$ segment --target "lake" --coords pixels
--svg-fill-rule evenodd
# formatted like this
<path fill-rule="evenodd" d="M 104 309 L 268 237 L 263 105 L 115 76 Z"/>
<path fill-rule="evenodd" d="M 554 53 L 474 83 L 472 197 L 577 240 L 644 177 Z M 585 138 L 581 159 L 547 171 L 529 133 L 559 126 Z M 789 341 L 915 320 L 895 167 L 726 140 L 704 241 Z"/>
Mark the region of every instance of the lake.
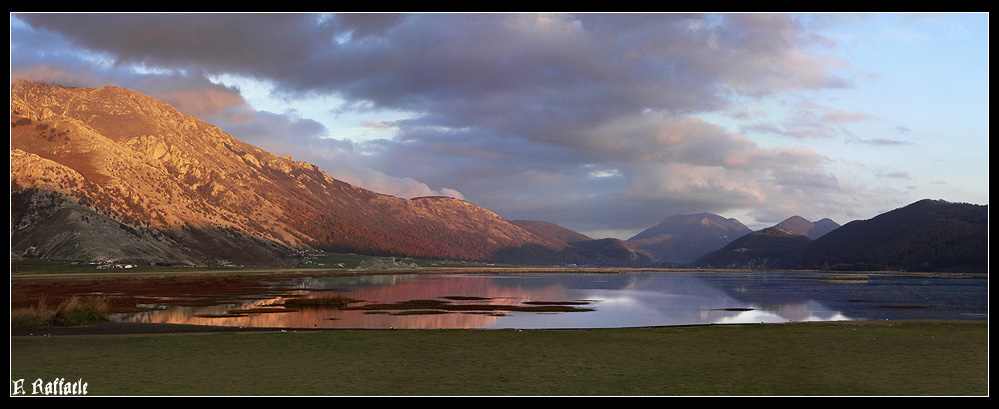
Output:
<path fill-rule="evenodd" d="M 474 328 L 493 329 L 594 328 L 851 320 L 932 319 L 988 320 L 988 278 L 898 274 L 839 275 L 833 280 L 828 273 L 792 272 L 651 272 L 611 274 L 596 273 L 430 274 L 356 275 L 275 280 L 270 285 L 288 290 L 281 296 L 267 295 L 219 305 L 195 307 L 157 306 L 151 311 L 113 315 L 116 321 L 284 328 L 392 328 L 437 329 Z M 330 308 L 322 301 L 351 299 L 346 308 Z M 303 301 L 310 306 L 290 306 L 290 300 Z"/>

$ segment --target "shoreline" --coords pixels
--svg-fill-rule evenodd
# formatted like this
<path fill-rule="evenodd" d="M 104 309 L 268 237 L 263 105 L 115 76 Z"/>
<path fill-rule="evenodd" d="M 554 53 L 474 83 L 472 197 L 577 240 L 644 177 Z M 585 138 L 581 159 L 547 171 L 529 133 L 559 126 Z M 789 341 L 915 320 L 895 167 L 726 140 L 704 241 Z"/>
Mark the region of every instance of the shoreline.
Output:
<path fill-rule="evenodd" d="M 479 329 L 475 328 L 457 329 L 389 329 L 367 328 L 312 328 L 220 326 L 185 324 L 119 322 L 109 322 L 83 326 L 65 327 L 11 328 L 11 339 L 31 339 L 55 336 L 81 336 L 86 337 L 164 335 L 177 335 L 235 333 L 302 332 L 379 331 L 505 331 L 505 329 Z M 906 323 L 939 324 L 988 324 L 988 320 L 899 319 L 893 320 L 808 321 L 758 324 L 753 323 L 715 324 L 698 324 L 609 328 L 563 328 L 541 329 L 523 329 L 519 331 L 570 331 L 634 329 L 709 327 L 732 327 L 766 325 L 804 325 L 811 324 L 862 325 L 896 325 Z"/>
<path fill-rule="evenodd" d="M 794 273 L 823 273 L 833 275 L 872 274 L 884 274 L 928 276 L 969 277 L 988 276 L 988 272 L 931 272 L 878 270 L 874 271 L 804 270 L 793 270 L 719 269 L 648 267 L 594 267 L 528 266 L 526 267 L 423 267 L 415 269 L 341 269 L 319 268 L 256 268 L 234 269 L 204 269 L 156 270 L 132 272 L 105 271 L 53 273 L 13 273 L 10 277 L 11 281 L 21 279 L 89 279 L 112 278 L 157 279 L 163 278 L 190 276 L 318 276 L 417 274 L 589 274 L 666 273 L 744 273 L 748 274 L 773 272 Z"/>

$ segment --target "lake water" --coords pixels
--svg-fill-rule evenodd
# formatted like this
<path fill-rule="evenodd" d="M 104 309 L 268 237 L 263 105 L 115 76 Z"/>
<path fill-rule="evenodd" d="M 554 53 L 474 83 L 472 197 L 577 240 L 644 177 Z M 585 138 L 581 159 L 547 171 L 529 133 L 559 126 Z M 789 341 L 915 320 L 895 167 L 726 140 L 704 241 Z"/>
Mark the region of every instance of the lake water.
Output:
<path fill-rule="evenodd" d="M 988 278 L 964 278 L 885 274 L 866 274 L 867 280 L 830 280 L 820 273 L 780 273 L 672 272 L 668 273 L 577 274 L 573 273 L 530 274 L 422 274 L 366 275 L 290 279 L 272 284 L 296 289 L 290 295 L 307 298 L 347 297 L 356 301 L 350 306 L 364 309 L 302 308 L 292 311 L 280 307 L 289 296 L 263 298 L 207 307 L 170 307 L 147 312 L 117 315 L 113 318 L 121 321 L 294 328 L 523 328 L 599 328 L 739 323 L 766 323 L 845 320 L 930 319 L 988 320 Z M 548 311 L 547 308 L 570 309 L 566 311 Z M 533 308 L 540 311 L 518 311 Z"/>

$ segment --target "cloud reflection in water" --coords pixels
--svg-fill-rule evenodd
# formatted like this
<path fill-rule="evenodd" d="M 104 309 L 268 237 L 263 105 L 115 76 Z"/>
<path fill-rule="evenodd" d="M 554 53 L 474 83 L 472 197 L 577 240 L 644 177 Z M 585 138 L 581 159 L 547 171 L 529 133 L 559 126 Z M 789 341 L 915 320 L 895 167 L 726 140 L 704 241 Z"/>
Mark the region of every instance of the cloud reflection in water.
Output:
<path fill-rule="evenodd" d="M 633 273 L 629 274 L 570 274 L 450 275 L 412 274 L 394 276 L 305 278 L 291 284 L 309 296 L 324 297 L 339 295 L 362 301 L 359 305 L 378 303 L 390 304 L 419 300 L 425 307 L 410 310 L 352 311 L 313 308 L 292 312 L 251 314 L 246 316 L 225 318 L 205 318 L 211 314 L 222 314 L 230 310 L 281 304 L 282 299 L 273 298 L 234 305 L 199 308 L 173 308 L 120 316 L 123 321 L 294 328 L 407 328 L 422 329 L 457 328 L 598 328 L 743 323 L 765 323 L 878 319 L 882 317 L 862 314 L 923 314 L 941 309 L 895 311 L 871 308 L 878 294 L 888 294 L 873 284 L 844 286 L 801 275 L 697 273 Z M 526 306 L 531 302 L 582 302 L 593 311 L 577 312 L 538 312 L 502 311 L 504 306 Z M 987 280 L 980 285 L 964 285 L 970 292 L 971 313 L 975 313 L 975 299 L 986 297 Z M 430 301 L 459 305 L 471 309 L 466 311 L 444 311 L 434 307 Z M 850 298 L 866 298 L 873 300 L 865 304 L 857 303 Z M 927 287 L 919 289 L 920 295 L 933 290 Z M 892 283 L 892 293 L 897 294 L 898 283 Z"/>

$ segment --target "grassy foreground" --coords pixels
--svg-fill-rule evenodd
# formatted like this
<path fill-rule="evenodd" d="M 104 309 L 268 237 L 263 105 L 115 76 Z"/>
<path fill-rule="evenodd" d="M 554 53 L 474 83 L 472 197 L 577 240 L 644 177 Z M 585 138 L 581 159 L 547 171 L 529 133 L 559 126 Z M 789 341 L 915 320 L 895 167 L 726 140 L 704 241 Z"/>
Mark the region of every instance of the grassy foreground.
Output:
<path fill-rule="evenodd" d="M 984 396 L 988 394 L 988 322 L 932 322 L 884 321 L 857 322 L 580 330 L 350 330 L 317 332 L 229 333 L 202 335 L 13 337 L 11 341 L 11 381 L 23 379 L 27 394 L 36 378 L 48 382 L 55 378 L 88 382 L 88 395 L 277 396 L 301 395 L 370 396 L 593 396 L 818 395 L 963 395 Z"/>

